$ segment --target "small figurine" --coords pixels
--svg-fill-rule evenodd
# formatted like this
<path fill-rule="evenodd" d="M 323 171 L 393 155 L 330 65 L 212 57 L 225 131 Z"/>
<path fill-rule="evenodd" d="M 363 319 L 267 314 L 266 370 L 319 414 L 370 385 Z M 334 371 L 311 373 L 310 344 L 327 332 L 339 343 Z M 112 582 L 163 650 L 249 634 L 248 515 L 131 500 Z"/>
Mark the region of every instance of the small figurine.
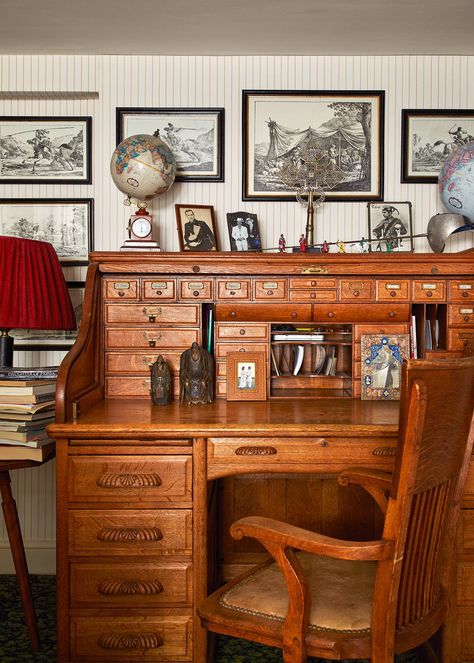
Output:
<path fill-rule="evenodd" d="M 300 252 L 306 252 L 307 246 L 306 238 L 304 234 L 301 234 L 299 241 Z"/>
<path fill-rule="evenodd" d="M 200 347 L 197 342 L 193 342 L 191 347 L 183 352 L 180 359 L 180 372 L 179 376 L 180 388 L 180 403 L 188 405 L 212 403 L 213 399 L 213 359 L 209 352 L 205 349 Z"/>
<path fill-rule="evenodd" d="M 281 252 L 281 253 L 286 251 L 286 242 L 285 238 L 283 234 L 281 234 L 279 239 L 278 246 L 279 252 Z"/>
<path fill-rule="evenodd" d="M 170 403 L 171 397 L 171 374 L 168 366 L 164 360 L 162 355 L 159 355 L 151 368 L 151 398 L 154 405 L 166 405 Z"/>
<path fill-rule="evenodd" d="M 368 244 L 367 240 L 363 237 L 362 238 L 359 242 L 360 252 L 363 253 L 367 253 L 368 251 Z"/>
<path fill-rule="evenodd" d="M 329 246 L 326 240 L 324 240 L 321 247 L 321 252 L 324 253 L 329 253 Z"/>
<path fill-rule="evenodd" d="M 343 241 L 339 240 L 337 241 L 338 253 L 346 253 L 345 243 Z"/>

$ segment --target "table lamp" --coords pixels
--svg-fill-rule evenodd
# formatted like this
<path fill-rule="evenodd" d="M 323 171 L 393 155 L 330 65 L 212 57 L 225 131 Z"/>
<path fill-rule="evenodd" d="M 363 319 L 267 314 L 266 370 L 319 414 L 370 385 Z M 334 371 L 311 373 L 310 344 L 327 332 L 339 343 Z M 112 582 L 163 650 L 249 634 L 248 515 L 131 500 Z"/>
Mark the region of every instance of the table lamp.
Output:
<path fill-rule="evenodd" d="M 52 245 L 46 242 L 0 235 L 0 282 L 2 289 L 0 300 L 0 366 L 12 366 L 14 338 L 8 334 L 11 329 L 38 329 L 71 330 L 76 329 L 76 321 L 66 282 L 56 253 Z"/>

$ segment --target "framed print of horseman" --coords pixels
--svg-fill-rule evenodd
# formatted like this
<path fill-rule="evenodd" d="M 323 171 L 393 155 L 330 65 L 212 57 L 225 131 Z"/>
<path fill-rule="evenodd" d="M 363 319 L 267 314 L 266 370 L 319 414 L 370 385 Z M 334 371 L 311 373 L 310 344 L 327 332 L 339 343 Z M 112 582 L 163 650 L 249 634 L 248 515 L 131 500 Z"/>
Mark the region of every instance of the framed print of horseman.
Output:
<path fill-rule="evenodd" d="M 437 183 L 439 173 L 446 157 L 456 148 L 474 140 L 474 110 L 404 109 L 402 113 L 402 150 L 401 183 Z"/>
<path fill-rule="evenodd" d="M 323 161 L 334 165 L 339 173 L 339 183 L 326 193 L 326 201 L 358 201 L 381 200 L 383 195 L 383 141 L 384 119 L 384 91 L 295 91 L 243 90 L 243 200 L 293 201 L 296 195 L 279 177 L 279 173 L 290 166 L 297 169 L 301 162 L 301 155 L 309 141 L 316 145 Z"/>
<path fill-rule="evenodd" d="M 91 117 L 0 117 L 0 183 L 40 184 L 44 183 L 59 184 L 90 184 L 92 180 L 91 167 L 91 159 L 92 121 Z"/>

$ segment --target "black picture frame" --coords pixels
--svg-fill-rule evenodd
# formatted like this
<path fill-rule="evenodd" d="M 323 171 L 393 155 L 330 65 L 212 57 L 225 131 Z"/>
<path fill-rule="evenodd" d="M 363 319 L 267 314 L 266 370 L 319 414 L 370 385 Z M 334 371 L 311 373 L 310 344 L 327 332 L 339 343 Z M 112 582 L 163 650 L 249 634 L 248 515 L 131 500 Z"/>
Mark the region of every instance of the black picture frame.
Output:
<path fill-rule="evenodd" d="M 299 147 L 313 137 L 341 169 L 346 178 L 332 190 L 325 192 L 327 201 L 348 202 L 378 200 L 383 200 L 384 116 L 385 91 L 379 90 L 371 91 L 259 90 L 242 90 L 242 151 L 243 157 L 242 178 L 242 201 L 294 201 L 296 192 L 288 189 L 277 178 L 276 173 L 287 159 L 297 160 Z M 335 145 L 336 149 L 335 157 L 330 152 Z"/>
<path fill-rule="evenodd" d="M 117 145 L 129 136 L 143 133 L 152 135 L 159 128 L 160 137 L 172 150 L 177 160 L 176 182 L 224 182 L 224 150 L 225 108 L 147 108 L 143 107 L 131 108 L 117 107 L 116 112 L 116 137 Z M 196 161 L 202 155 L 204 159 Z"/>
<path fill-rule="evenodd" d="M 454 148 L 458 146 L 474 140 L 474 109 L 403 109 L 401 119 L 401 183 L 418 183 L 437 184 L 438 176 L 445 159 Z"/>
<path fill-rule="evenodd" d="M 47 241 L 52 244 L 62 265 L 75 266 L 88 265 L 88 255 L 93 249 L 94 215 L 94 202 L 92 198 L 77 198 L 59 199 L 53 198 L 29 199 L 0 199 L 0 234 Z"/>
<path fill-rule="evenodd" d="M 92 118 L 88 116 L 0 116 L 0 184 L 90 184 L 92 180 Z"/>
<path fill-rule="evenodd" d="M 180 251 L 201 251 L 210 252 L 219 251 L 219 246 L 214 206 L 210 205 L 186 204 L 175 204 L 175 210 Z M 194 228 L 191 226 L 187 228 L 189 222 L 194 223 Z M 194 237 L 192 231 L 196 231 Z"/>
<path fill-rule="evenodd" d="M 372 252 L 380 251 L 389 253 L 410 252 L 414 251 L 412 211 L 412 203 L 408 201 L 393 202 L 389 201 L 371 202 L 367 203 L 368 211 L 368 237 L 370 241 L 369 246 L 369 251 Z M 392 249 L 388 250 L 388 244 Z"/>
<path fill-rule="evenodd" d="M 255 214 L 242 211 L 230 212 L 226 214 L 229 238 L 231 252 L 240 252 L 244 251 L 251 252 L 261 252 L 262 245 L 257 215 Z M 239 224 L 241 218 L 241 224 L 245 229 L 245 234 L 236 233 L 234 230 Z"/>

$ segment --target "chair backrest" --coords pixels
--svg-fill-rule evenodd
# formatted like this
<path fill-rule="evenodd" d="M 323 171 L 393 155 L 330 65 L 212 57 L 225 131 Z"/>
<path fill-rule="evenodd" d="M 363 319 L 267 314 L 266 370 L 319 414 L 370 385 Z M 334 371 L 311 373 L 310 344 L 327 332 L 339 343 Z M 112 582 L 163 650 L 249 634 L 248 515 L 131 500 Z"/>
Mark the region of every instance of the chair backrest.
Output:
<path fill-rule="evenodd" d="M 402 369 L 400 437 L 391 492 L 388 504 L 383 536 L 396 541 L 395 562 L 380 565 L 376 583 L 376 596 L 383 594 L 391 607 L 389 619 L 396 630 L 409 629 L 422 620 L 430 620 L 435 613 L 443 610 L 443 572 L 456 551 L 454 528 L 471 456 L 474 438 L 474 358 L 425 361 L 409 360 Z M 375 604 L 373 619 L 383 603 Z"/>

